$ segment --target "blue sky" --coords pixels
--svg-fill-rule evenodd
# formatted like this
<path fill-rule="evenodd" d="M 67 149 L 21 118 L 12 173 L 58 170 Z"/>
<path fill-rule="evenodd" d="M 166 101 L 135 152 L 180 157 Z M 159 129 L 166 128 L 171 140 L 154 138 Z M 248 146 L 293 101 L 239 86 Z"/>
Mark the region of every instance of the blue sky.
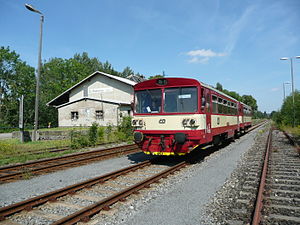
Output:
<path fill-rule="evenodd" d="M 259 110 L 269 112 L 280 109 L 283 98 L 283 83 L 291 80 L 289 61 L 280 61 L 280 57 L 300 56 L 300 0 L 159 0 L 149 0 L 145 1 L 131 0 L 91 0 L 87 1 L 79 0 L 0 0 L 0 46 L 8 46 L 19 54 L 22 60 L 35 67 L 37 63 L 39 28 L 39 16 L 23 7 L 25 3 L 31 4 L 45 14 L 42 57 L 44 61 L 54 57 L 70 58 L 76 53 L 87 52 L 90 57 L 96 57 L 103 62 L 107 60 L 113 65 L 116 70 L 121 71 L 127 66 L 131 67 L 134 71 L 148 76 L 165 73 L 167 77 L 188 77 L 197 79 L 207 84 L 214 85 L 219 82 L 227 89 L 243 94 L 250 94 L 257 99 Z M 294 74 L 295 88 L 300 90 L 300 59 L 294 59 Z M 286 85 L 286 91 L 290 95 L 290 85 Z"/>

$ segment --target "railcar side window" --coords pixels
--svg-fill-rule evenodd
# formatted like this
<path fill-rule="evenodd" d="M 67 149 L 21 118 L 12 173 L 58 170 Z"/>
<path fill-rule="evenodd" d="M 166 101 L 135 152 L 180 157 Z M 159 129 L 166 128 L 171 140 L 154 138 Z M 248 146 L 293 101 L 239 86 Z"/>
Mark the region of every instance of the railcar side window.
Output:
<path fill-rule="evenodd" d="M 222 105 L 223 99 L 222 98 L 218 98 L 218 113 L 223 114 L 224 112 L 224 108 L 223 103 Z"/>
<path fill-rule="evenodd" d="M 196 112 L 198 107 L 197 87 L 181 87 L 179 88 L 166 88 L 165 90 L 165 94 L 164 111 L 167 112 Z"/>
<path fill-rule="evenodd" d="M 207 93 L 206 98 L 206 111 L 209 112 L 211 111 L 210 108 L 211 99 L 210 101 L 211 98 L 209 93 Z"/>
<path fill-rule="evenodd" d="M 251 116 L 252 114 L 251 108 L 249 108 L 245 106 L 244 107 L 244 116 Z"/>
<path fill-rule="evenodd" d="M 137 91 L 135 94 L 135 112 L 138 113 L 157 113 L 161 112 L 162 97 L 162 93 L 161 89 L 154 89 L 152 90 L 147 90 Z"/>
<path fill-rule="evenodd" d="M 218 113 L 218 104 L 217 97 L 214 95 L 212 95 L 212 100 L 213 110 L 212 108 L 213 112 L 214 113 Z"/>

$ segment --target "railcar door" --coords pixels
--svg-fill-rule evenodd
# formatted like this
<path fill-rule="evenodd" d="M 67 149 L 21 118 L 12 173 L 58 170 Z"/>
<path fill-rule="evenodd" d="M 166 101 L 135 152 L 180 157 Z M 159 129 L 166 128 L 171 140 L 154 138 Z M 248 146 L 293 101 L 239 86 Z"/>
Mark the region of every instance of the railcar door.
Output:
<path fill-rule="evenodd" d="M 240 103 L 237 103 L 236 113 L 237 115 L 237 126 L 238 124 L 237 130 L 239 133 L 240 129 Z"/>
<path fill-rule="evenodd" d="M 202 95 L 202 99 L 201 108 L 204 113 L 206 117 L 206 121 L 205 136 L 206 142 L 208 142 L 212 141 L 212 137 L 211 122 L 211 91 L 208 89 L 204 88 L 203 87 L 201 91 Z"/>
<path fill-rule="evenodd" d="M 239 122 L 239 131 L 241 131 L 243 129 L 244 125 L 244 120 L 243 109 L 243 105 L 239 103 L 239 107 L 237 108 L 239 108 L 238 112 Z"/>

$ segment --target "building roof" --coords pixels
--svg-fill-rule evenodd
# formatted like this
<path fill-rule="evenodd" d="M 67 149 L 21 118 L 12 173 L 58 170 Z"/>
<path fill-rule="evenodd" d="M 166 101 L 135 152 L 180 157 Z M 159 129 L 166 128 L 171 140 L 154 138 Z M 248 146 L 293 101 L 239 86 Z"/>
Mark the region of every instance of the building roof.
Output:
<path fill-rule="evenodd" d="M 65 91 L 64 92 L 48 102 L 46 105 L 49 106 L 57 106 L 68 102 L 69 101 L 69 97 L 68 95 L 70 91 L 83 83 L 87 80 L 91 78 L 96 75 L 102 75 L 119 81 L 128 85 L 133 86 L 137 83 L 133 81 L 125 78 L 116 76 L 102 72 L 98 71 L 96 71 L 70 88 Z"/>

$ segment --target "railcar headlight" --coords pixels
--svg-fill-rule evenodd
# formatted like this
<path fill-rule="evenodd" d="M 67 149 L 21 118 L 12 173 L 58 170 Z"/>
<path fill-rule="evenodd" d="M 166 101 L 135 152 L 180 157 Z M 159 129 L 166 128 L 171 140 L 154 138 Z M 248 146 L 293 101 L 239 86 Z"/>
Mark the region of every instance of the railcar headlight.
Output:
<path fill-rule="evenodd" d="M 144 137 L 143 134 L 144 133 L 138 132 L 134 132 L 133 137 L 134 135 L 134 141 L 137 143 L 141 143 L 142 142 Z"/>

